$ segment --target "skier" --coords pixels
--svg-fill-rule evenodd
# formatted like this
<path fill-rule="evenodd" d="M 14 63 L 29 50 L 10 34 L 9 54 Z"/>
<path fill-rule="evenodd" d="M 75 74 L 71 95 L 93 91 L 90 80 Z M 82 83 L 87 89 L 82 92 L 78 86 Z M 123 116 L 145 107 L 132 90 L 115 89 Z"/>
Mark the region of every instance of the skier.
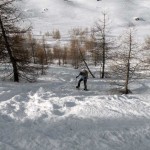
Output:
<path fill-rule="evenodd" d="M 75 77 L 78 78 L 80 76 L 81 77 L 78 82 L 78 85 L 76 87 L 78 90 L 80 88 L 80 84 L 82 80 L 84 83 L 84 90 L 87 90 L 87 83 L 88 75 L 88 71 L 84 69 L 82 70 L 81 70 L 78 76 Z"/>

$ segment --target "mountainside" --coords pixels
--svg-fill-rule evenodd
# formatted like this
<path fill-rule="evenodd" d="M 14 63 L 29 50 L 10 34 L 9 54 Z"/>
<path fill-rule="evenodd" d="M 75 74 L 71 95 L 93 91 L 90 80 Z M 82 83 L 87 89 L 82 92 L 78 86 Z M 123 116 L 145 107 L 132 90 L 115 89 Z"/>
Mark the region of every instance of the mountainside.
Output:
<path fill-rule="evenodd" d="M 129 94 L 123 94 L 121 89 L 120 83 L 124 83 L 122 75 L 119 79 L 116 75 L 118 71 L 124 74 L 126 66 L 132 67 L 131 63 L 136 63 L 135 59 L 127 64 L 120 64 L 121 68 L 114 72 L 110 78 L 109 73 L 109 67 L 117 67 L 114 65 L 110 66 L 106 64 L 106 75 L 104 79 L 100 78 L 102 65 L 99 61 L 96 67 L 90 59 L 86 61 L 95 78 L 89 74 L 87 82 L 87 92 L 82 81 L 80 88 L 76 89 L 77 84 L 80 78 L 75 78 L 84 67 L 81 63 L 79 69 L 74 69 L 71 63 L 71 56 L 68 60 L 69 64 L 59 63 L 58 57 L 51 58 L 53 51 L 52 47 L 47 47 L 50 41 L 52 46 L 56 43 L 63 45 L 68 39 L 69 35 L 68 31 L 73 28 L 82 27 L 92 27 L 97 19 L 101 18 L 101 12 L 104 11 L 109 15 L 111 31 L 111 36 L 118 36 L 125 29 L 131 26 L 138 30 L 136 38 L 143 40 L 146 36 L 150 34 L 150 1 L 146 0 L 55 0 L 23 0 L 20 2 L 15 3 L 24 13 L 23 17 L 26 19 L 27 23 L 32 24 L 34 37 L 40 38 L 46 31 L 50 32 L 54 29 L 60 29 L 62 35 L 60 40 L 52 39 L 51 35 L 43 39 L 42 47 L 40 47 L 40 41 L 35 41 L 31 39 L 27 44 L 25 42 L 23 44 L 29 52 L 32 48 L 33 55 L 29 58 L 36 59 L 35 64 L 31 64 L 34 60 L 29 61 L 31 65 L 39 69 L 37 72 L 37 82 L 29 83 L 23 79 L 18 82 L 12 82 L 11 75 L 8 76 L 8 71 L 12 71 L 12 66 L 8 61 L 3 63 L 4 59 L 1 60 L 0 75 L 1 78 L 0 83 L 0 150 L 150 150 L 150 77 L 148 77 L 149 70 L 147 69 L 149 64 L 145 67 L 143 62 L 139 64 L 144 66 L 136 72 L 139 78 L 134 77 L 129 84 Z M 118 63 L 127 59 L 118 59 L 119 52 L 126 50 L 126 46 L 125 49 L 120 49 L 120 51 L 114 55 L 109 56 L 107 63 L 109 64 L 114 62 Z M 47 56 L 51 57 L 49 60 L 50 64 L 45 66 L 44 75 L 40 75 L 45 61 L 42 58 L 47 50 L 50 50 Z M 13 44 L 20 47 L 16 49 L 12 49 L 13 54 L 19 56 L 21 51 L 20 44 Z M 148 56 L 149 48 L 143 55 L 137 51 L 138 57 L 144 56 Z M 133 77 L 137 65 L 130 70 Z M 137 45 L 133 43 L 134 49 L 138 51 Z M 78 48 L 79 53 L 80 47 L 74 47 L 75 51 Z M 87 53 L 87 58 L 93 54 Z M 128 55 L 120 55 L 126 58 Z M 30 44 L 31 48 L 25 45 Z M 59 51 L 54 52 L 60 55 Z M 116 50 L 116 46 L 111 49 Z M 9 76 L 11 80 L 6 80 Z M 44 53 L 41 52 L 43 47 Z M 130 49 L 132 45 L 129 43 Z M 40 31 L 42 33 L 39 37 Z M 104 42 L 104 45 L 108 44 Z M 75 55 L 75 53 L 70 54 Z"/>
<path fill-rule="evenodd" d="M 101 17 L 101 12 L 106 11 L 111 21 L 110 25 L 113 34 L 117 34 L 121 32 L 125 27 L 132 26 L 136 28 L 138 33 L 140 37 L 144 37 L 148 34 L 150 34 L 150 1 L 146 0 L 103 0 L 99 1 L 93 0 L 44 0 L 29 0 L 31 1 L 24 0 L 21 5 L 21 9 L 24 11 L 25 15 L 29 20 L 32 24 L 34 33 L 39 34 L 40 31 L 44 33 L 44 32 L 51 31 L 54 29 L 59 29 L 63 34 L 67 34 L 71 28 L 80 27 L 92 27 L 95 21 Z"/>

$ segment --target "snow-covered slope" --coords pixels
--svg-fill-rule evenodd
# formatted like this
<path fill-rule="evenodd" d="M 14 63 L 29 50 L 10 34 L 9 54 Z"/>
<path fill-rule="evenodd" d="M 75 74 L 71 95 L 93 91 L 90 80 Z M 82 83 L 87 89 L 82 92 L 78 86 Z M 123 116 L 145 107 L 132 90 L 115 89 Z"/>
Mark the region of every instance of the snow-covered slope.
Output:
<path fill-rule="evenodd" d="M 48 70 L 47 75 L 40 77 L 36 83 L 13 83 L 0 81 L 0 150 L 150 150 L 150 80 L 146 79 L 136 81 L 129 86 L 133 93 L 130 95 L 119 95 L 114 89 L 116 88 L 111 79 L 107 79 L 101 80 L 97 78 L 93 79 L 89 77 L 88 84 L 89 91 L 79 90 L 74 89 L 77 83 L 75 77 L 79 72 L 69 67 L 60 67 L 53 65 Z M 28 21 L 32 23 L 34 33 L 38 35 L 41 30 L 43 33 L 57 28 L 63 33 L 63 39 L 68 36 L 68 30 L 75 27 L 91 27 L 97 19 L 101 16 L 101 11 L 106 10 L 108 13 L 111 20 L 112 34 L 117 35 L 124 29 L 130 25 L 135 26 L 140 37 L 142 38 L 149 34 L 150 34 L 150 1 L 146 0 L 102 0 L 100 1 L 92 0 L 24 0 L 19 5 L 21 10 L 23 10 Z M 136 22 L 135 18 L 141 19 Z M 94 74 L 96 69 L 95 67 Z"/>
<path fill-rule="evenodd" d="M 150 34 L 150 1 L 146 0 L 103 0 L 99 1 L 95 0 L 44 0 L 33 0 L 27 1 L 29 0 L 24 0 L 24 2 L 21 6 L 21 8 L 32 23 L 33 28 L 33 32 L 39 34 L 40 30 L 42 32 L 51 31 L 54 29 L 59 29 L 63 33 L 61 34 L 66 34 L 71 28 L 78 27 L 92 27 L 95 21 L 101 17 L 101 12 L 104 11 L 108 14 L 111 21 L 110 25 L 112 29 L 112 33 L 114 34 L 119 33 L 125 28 L 126 28 L 130 25 L 131 26 L 135 26 L 135 28 L 137 28 L 139 36 L 144 37 L 148 34 Z M 135 18 L 139 18 L 141 20 L 136 21 Z"/>
<path fill-rule="evenodd" d="M 78 71 L 71 68 L 69 66 L 65 67 L 51 66 L 48 71 L 47 75 L 40 77 L 37 83 L 12 83 L 0 82 L 0 149 L 3 150 L 76 150 L 150 150 L 150 80 L 140 80 L 137 82 L 131 84 L 132 95 L 122 95 L 112 94 L 112 89 L 115 87 L 111 85 L 111 80 L 104 80 L 88 78 L 88 85 L 89 91 L 82 91 L 83 84 L 80 91 L 75 89 L 76 82 L 75 77 L 78 73 Z"/>

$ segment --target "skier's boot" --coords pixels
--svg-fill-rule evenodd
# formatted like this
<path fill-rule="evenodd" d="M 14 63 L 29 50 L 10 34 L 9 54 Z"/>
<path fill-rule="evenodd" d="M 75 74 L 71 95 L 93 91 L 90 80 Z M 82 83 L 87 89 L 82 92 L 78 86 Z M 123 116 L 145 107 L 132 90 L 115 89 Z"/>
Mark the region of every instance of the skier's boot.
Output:
<path fill-rule="evenodd" d="M 79 86 L 76 86 L 77 89 L 79 89 Z"/>
<path fill-rule="evenodd" d="M 83 89 L 86 91 L 88 91 L 88 89 Z"/>

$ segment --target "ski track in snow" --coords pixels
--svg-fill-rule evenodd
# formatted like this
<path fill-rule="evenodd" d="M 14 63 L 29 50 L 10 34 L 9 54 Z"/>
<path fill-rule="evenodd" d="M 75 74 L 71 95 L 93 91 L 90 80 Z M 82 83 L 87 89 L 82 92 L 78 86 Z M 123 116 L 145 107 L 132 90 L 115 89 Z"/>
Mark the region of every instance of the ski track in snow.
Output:
<path fill-rule="evenodd" d="M 67 67 L 63 67 L 51 66 L 48 71 L 47 75 L 40 77 L 37 83 L 11 83 L 1 82 L 0 91 L 0 149 L 5 150 L 68 150 L 84 150 L 82 149 L 91 150 L 134 150 L 132 149 L 141 150 L 150 150 L 150 105 L 148 89 L 148 81 L 142 82 L 139 88 L 136 86 L 132 86 L 135 93 L 131 95 L 112 95 L 110 91 L 114 87 L 111 87 L 109 81 L 89 78 L 88 83 L 89 91 L 82 91 L 83 84 L 80 91 L 75 89 L 76 82 L 75 77 L 78 73 L 78 71 Z M 137 94 L 136 89 L 138 93 L 140 87 L 142 93 L 142 87 L 144 87 L 143 94 Z"/>

